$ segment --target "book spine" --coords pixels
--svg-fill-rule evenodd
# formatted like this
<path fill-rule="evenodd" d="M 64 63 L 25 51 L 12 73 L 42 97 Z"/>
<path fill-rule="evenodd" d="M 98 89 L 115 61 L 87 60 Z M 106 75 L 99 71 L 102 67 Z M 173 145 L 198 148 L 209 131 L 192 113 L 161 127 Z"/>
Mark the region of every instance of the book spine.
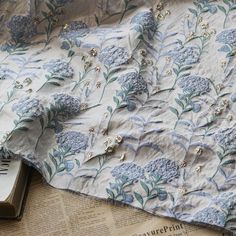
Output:
<path fill-rule="evenodd" d="M 14 154 L 13 153 L 2 146 L 0 146 L 0 160 L 5 159 L 13 158 L 14 156 Z"/>

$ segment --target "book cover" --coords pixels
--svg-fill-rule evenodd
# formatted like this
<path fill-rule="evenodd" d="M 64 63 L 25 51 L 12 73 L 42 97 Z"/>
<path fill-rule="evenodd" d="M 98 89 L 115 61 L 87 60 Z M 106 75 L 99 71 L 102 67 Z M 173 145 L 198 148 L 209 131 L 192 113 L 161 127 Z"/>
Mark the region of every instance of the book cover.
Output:
<path fill-rule="evenodd" d="M 26 190 L 28 185 L 30 170 L 31 169 L 20 160 L 3 159 L 5 160 L 0 160 L 0 218 L 13 218 L 20 219 L 23 207 L 26 194 Z"/>

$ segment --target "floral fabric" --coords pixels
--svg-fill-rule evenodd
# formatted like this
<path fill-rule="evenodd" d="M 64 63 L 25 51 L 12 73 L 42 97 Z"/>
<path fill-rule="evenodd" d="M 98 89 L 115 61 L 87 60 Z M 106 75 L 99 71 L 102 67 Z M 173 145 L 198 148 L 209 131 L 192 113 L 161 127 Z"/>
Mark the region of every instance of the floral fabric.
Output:
<path fill-rule="evenodd" d="M 235 232 L 236 206 L 236 83 L 235 79 L 236 33 L 236 0 L 171 0 L 167 1 L 149 0 L 89 0 L 34 0 L 12 1 L 0 0 L 0 158 L 21 158 L 39 170 L 48 183 L 57 188 L 68 189 L 100 198 L 123 202 L 157 215 L 175 218 L 183 221 L 223 228 Z"/>

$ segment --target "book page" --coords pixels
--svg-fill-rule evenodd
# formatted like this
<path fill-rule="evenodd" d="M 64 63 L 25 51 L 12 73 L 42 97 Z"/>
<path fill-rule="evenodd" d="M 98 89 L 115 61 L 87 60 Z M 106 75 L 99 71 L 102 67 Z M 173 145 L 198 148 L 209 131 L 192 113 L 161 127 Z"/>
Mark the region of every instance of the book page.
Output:
<path fill-rule="evenodd" d="M 118 204 L 113 205 L 105 201 L 93 199 L 89 197 L 55 189 L 43 183 L 40 176 L 38 174 L 33 177 L 23 218 L 20 222 L 14 221 L 0 221 L 0 236 L 19 236 L 23 235 L 30 236 L 63 236 L 67 235 L 76 236 L 150 236 L 154 235 L 161 236 L 227 236 L 229 235 L 219 231 L 215 231 L 201 227 L 197 227 L 173 220 L 157 217 L 140 210 Z"/>
<path fill-rule="evenodd" d="M 0 160 L 0 202 L 3 201 L 4 201 L 8 198 L 11 193 L 13 188 L 14 188 L 15 182 L 20 170 L 21 164 L 22 164 L 21 160 Z"/>

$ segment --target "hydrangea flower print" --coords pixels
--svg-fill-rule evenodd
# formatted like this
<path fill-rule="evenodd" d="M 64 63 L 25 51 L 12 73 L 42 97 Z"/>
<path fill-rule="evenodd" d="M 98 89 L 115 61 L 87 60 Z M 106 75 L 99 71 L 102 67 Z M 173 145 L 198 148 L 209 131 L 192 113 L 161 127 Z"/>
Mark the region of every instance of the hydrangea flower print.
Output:
<path fill-rule="evenodd" d="M 57 60 L 52 60 L 47 63 L 44 64 L 43 68 L 47 70 L 51 75 L 51 76 L 55 77 L 66 78 L 72 78 L 74 73 L 74 71 L 73 69 L 68 62 L 65 61 L 60 59 L 55 59 Z"/>
<path fill-rule="evenodd" d="M 140 12 L 138 13 L 132 18 L 131 23 L 136 25 L 141 26 L 144 31 L 151 31 L 155 32 L 157 29 L 157 21 L 156 21 L 154 16 L 152 12 L 148 11 L 143 11 L 145 12 Z"/>
<path fill-rule="evenodd" d="M 210 91 L 210 83 L 208 79 L 198 76 L 192 75 L 190 76 L 182 77 L 178 83 L 179 87 L 181 87 L 185 93 L 190 94 L 200 95 L 206 93 Z"/>
<path fill-rule="evenodd" d="M 68 150 L 72 153 L 80 153 L 81 151 L 86 149 L 88 145 L 88 136 L 80 132 L 74 131 L 70 131 L 66 132 L 62 132 L 57 134 L 56 137 L 57 142 L 59 147 L 63 149 Z"/>
<path fill-rule="evenodd" d="M 59 94 L 54 94 L 53 96 L 55 104 L 59 111 L 60 112 L 67 116 L 71 116 L 78 115 L 80 112 L 80 100 L 78 97 L 74 97 L 67 94 L 61 93 L 57 93 Z"/>
<path fill-rule="evenodd" d="M 236 47 L 236 29 L 228 29 L 221 32 L 221 33 L 217 35 L 216 40 L 218 42 L 223 44 L 227 44 L 233 47 Z"/>
<path fill-rule="evenodd" d="M 226 217 L 227 215 L 222 211 L 212 207 L 207 207 L 202 210 L 198 212 L 194 215 L 194 221 L 199 222 L 205 223 L 211 225 L 215 225 L 221 227 L 222 227 L 225 225 Z"/>
<path fill-rule="evenodd" d="M 161 158 L 152 161 L 147 164 L 144 168 L 146 172 L 161 176 L 161 179 L 169 182 L 176 178 L 178 178 L 180 177 L 180 173 L 179 166 L 173 161 L 165 158 Z"/>
<path fill-rule="evenodd" d="M 37 34 L 36 26 L 34 21 L 32 17 L 31 16 L 15 15 L 10 19 L 10 20 L 7 25 L 8 29 L 9 28 L 12 39 L 16 42 L 28 41 L 28 40 Z"/>
<path fill-rule="evenodd" d="M 129 54 L 128 53 L 124 47 L 118 47 L 114 45 L 110 45 L 112 46 L 108 46 L 101 50 L 100 55 L 99 53 L 99 58 L 100 62 L 101 62 L 107 66 L 111 67 L 114 66 L 119 66 L 128 62 L 129 58 Z"/>
<path fill-rule="evenodd" d="M 215 135 L 215 139 L 218 144 L 226 149 L 232 149 L 236 148 L 236 128 L 234 127 L 230 128 L 224 129 L 223 130 L 219 130 Z"/>
<path fill-rule="evenodd" d="M 190 47 L 182 47 L 171 52 L 170 53 L 170 54 L 173 58 L 175 63 L 182 66 L 187 65 L 189 65 L 194 64 L 199 62 L 200 57 L 200 53 L 199 48 L 192 46 L 188 46 Z"/>
<path fill-rule="evenodd" d="M 146 81 L 144 79 L 139 73 L 135 72 L 130 72 L 120 76 L 118 79 L 118 83 L 122 85 L 120 86 L 128 90 L 130 89 L 132 91 L 136 94 L 146 93 L 148 92 L 147 85 Z"/>
<path fill-rule="evenodd" d="M 131 182 L 143 177 L 144 173 L 144 170 L 139 166 L 134 163 L 124 163 L 120 165 L 115 167 L 111 172 L 112 176 L 118 179 L 122 179 L 128 182 Z"/>
<path fill-rule="evenodd" d="M 234 208 L 234 207 L 236 203 L 236 194 L 233 192 L 224 192 L 220 194 L 212 199 L 213 203 L 220 207 L 223 210 L 228 211 Z"/>
<path fill-rule="evenodd" d="M 77 38 L 83 37 L 87 35 L 89 33 L 89 29 L 88 27 L 84 22 L 80 21 L 72 21 L 66 26 L 68 27 L 63 27 L 61 31 L 60 32 L 60 37 L 63 39 L 65 39 L 71 42 L 76 42 Z"/>
<path fill-rule="evenodd" d="M 26 97 L 21 99 L 16 103 L 14 105 L 13 103 L 12 110 L 15 112 L 19 115 L 23 117 L 37 117 L 41 116 L 44 110 L 43 106 L 41 105 L 39 100 L 34 98 Z"/>

